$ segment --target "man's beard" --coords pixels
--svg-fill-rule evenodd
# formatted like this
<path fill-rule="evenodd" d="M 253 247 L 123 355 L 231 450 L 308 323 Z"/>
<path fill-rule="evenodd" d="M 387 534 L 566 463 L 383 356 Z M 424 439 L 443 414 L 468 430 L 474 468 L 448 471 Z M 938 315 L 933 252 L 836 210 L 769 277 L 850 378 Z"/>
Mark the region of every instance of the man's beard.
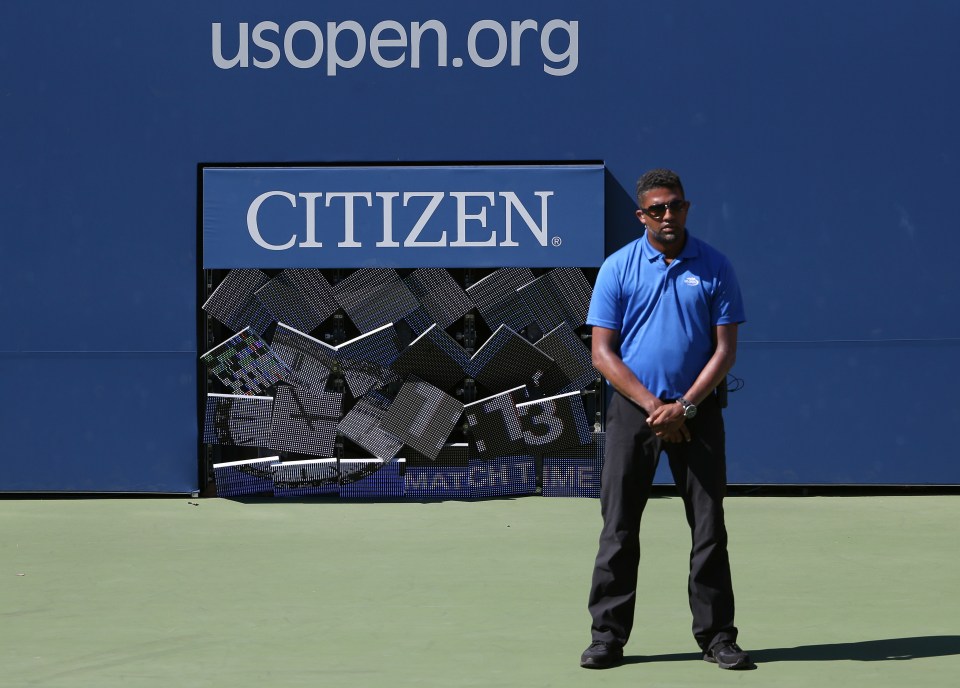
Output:
<path fill-rule="evenodd" d="M 656 232 L 650 228 L 646 228 L 653 238 L 662 244 L 669 244 L 678 242 L 683 240 L 684 234 L 683 228 L 670 228 L 667 230 L 669 234 L 662 232 Z"/>

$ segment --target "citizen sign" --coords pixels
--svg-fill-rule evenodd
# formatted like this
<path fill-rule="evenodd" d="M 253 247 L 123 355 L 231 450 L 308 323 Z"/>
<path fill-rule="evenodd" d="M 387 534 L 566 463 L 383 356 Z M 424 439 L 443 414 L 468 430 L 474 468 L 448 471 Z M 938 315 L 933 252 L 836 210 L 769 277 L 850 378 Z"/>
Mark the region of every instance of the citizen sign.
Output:
<path fill-rule="evenodd" d="M 246 214 L 246 225 L 249 236 L 259 247 L 272 251 L 285 251 L 296 248 L 320 249 L 334 245 L 341 249 L 359 249 L 371 244 L 378 248 L 494 247 L 515 248 L 520 246 L 516 235 L 529 232 L 539 246 L 557 245 L 557 237 L 551 239 L 549 224 L 550 199 L 556 194 L 553 190 L 534 191 L 529 199 L 521 199 L 515 191 L 321 191 L 295 192 L 269 189 L 250 201 Z M 263 219 L 269 209 L 270 220 Z"/>
<path fill-rule="evenodd" d="M 202 168 L 203 266 L 209 269 L 240 268 L 341 268 L 378 267 L 407 268 L 436 267 L 598 267 L 603 261 L 604 168 L 601 164 L 525 165 L 367 165 L 274 167 L 213 165 Z"/>

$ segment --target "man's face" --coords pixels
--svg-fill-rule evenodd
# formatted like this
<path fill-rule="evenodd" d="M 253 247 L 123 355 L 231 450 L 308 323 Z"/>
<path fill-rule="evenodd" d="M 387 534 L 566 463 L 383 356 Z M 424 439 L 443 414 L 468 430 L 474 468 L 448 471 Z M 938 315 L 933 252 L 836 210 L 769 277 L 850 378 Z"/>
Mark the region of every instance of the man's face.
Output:
<path fill-rule="evenodd" d="M 684 241 L 686 220 L 689 204 L 680 191 L 668 188 L 655 188 L 644 193 L 640 200 L 641 209 L 637 211 L 637 217 L 649 232 L 649 238 L 652 242 L 665 246 Z"/>

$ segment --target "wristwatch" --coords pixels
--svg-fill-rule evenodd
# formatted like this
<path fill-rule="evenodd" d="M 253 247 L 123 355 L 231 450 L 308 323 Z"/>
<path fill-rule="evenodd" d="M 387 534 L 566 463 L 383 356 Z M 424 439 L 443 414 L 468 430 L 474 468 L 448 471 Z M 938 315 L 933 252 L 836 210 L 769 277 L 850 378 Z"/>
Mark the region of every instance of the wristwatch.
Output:
<path fill-rule="evenodd" d="M 677 402 L 681 404 L 683 408 L 683 412 L 684 416 L 688 419 L 693 419 L 696 415 L 698 410 L 696 405 L 690 402 L 682 397 L 677 398 Z"/>

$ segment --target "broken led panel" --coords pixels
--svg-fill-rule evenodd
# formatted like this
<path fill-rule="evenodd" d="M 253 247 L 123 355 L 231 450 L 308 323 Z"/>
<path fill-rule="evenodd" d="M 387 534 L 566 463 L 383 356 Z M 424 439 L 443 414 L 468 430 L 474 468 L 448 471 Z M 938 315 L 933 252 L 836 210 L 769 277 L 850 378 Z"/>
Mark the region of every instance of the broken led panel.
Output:
<path fill-rule="evenodd" d="M 415 270 L 402 280 L 420 303 L 420 309 L 427 314 L 432 321 L 438 324 L 441 329 L 445 329 L 468 312 L 474 306 L 466 293 L 447 270 L 442 268 L 423 268 Z"/>
<path fill-rule="evenodd" d="M 515 331 L 519 331 L 532 322 L 533 317 L 517 290 L 534 280 L 534 275 L 529 268 L 510 267 L 500 269 L 486 276 L 466 289 L 467 294 L 474 304 L 489 328 L 493 331 L 501 325 L 505 325 Z"/>
<path fill-rule="evenodd" d="M 585 324 L 589 307 L 592 289 L 583 272 L 578 268 L 556 268 L 519 289 L 517 293 L 524 303 L 534 322 L 542 333 L 548 332 L 564 322 L 575 328 Z"/>
<path fill-rule="evenodd" d="M 383 468 L 385 464 L 384 460 L 376 457 L 369 458 L 349 459 L 339 459 L 339 478 L 341 486 L 353 482 L 365 479 L 373 475 Z"/>
<path fill-rule="evenodd" d="M 421 307 L 418 308 L 405 315 L 402 322 L 406 324 L 415 335 L 420 335 L 435 324 L 432 317 Z"/>
<path fill-rule="evenodd" d="M 525 450 L 523 431 L 515 404 L 526 402 L 528 398 L 526 387 L 522 386 L 464 405 L 464 414 L 468 429 L 473 439 L 478 457 L 485 460 L 501 456 L 520 454 Z"/>
<path fill-rule="evenodd" d="M 524 430 L 524 438 L 528 451 L 539 454 L 548 453 L 589 444 L 592 440 L 592 432 L 588 424 L 582 399 L 579 392 L 573 392 L 519 404 L 516 408 Z"/>
<path fill-rule="evenodd" d="M 404 497 L 404 482 L 405 464 L 403 458 L 386 463 L 380 458 L 361 458 L 359 459 L 341 459 L 339 463 L 340 475 L 340 497 L 348 499 L 391 497 Z"/>
<path fill-rule="evenodd" d="M 434 324 L 407 346 L 390 367 L 401 380 L 413 375 L 449 393 L 454 391 L 456 387 L 467 375 L 467 371 L 470 366 L 470 358 L 462 347 L 442 328 Z"/>
<path fill-rule="evenodd" d="M 470 371 L 476 380 L 491 393 L 498 393 L 524 384 L 532 397 L 547 396 L 556 393 L 569 383 L 554 360 L 523 337 L 504 325 L 499 328 L 478 350 L 471 359 Z"/>
<path fill-rule="evenodd" d="M 383 428 L 382 423 L 390 402 L 378 394 L 371 393 L 359 400 L 337 425 L 337 432 L 346 437 L 376 457 L 383 459 L 392 459 L 399 453 L 403 445 L 399 438 Z"/>
<path fill-rule="evenodd" d="M 278 463 L 278 456 L 212 464 L 217 495 L 217 497 L 229 497 L 260 494 L 273 494 L 273 474 L 272 467 Z"/>
<path fill-rule="evenodd" d="M 273 315 L 256 296 L 256 291 L 265 285 L 269 280 L 262 271 L 254 269 L 234 269 L 229 272 L 203 305 L 202 310 L 236 332 L 249 327 L 252 331 L 262 335 L 274 320 Z"/>
<path fill-rule="evenodd" d="M 276 355 L 288 367 L 288 372 L 284 377 L 284 381 L 304 391 L 319 393 L 324 391 L 332 370 L 336 367 L 335 357 L 336 349 L 283 323 L 278 323 L 270 346 Z"/>
<path fill-rule="evenodd" d="M 229 395 L 212 393 L 207 395 L 203 439 L 203 443 L 231 446 L 269 447 L 273 398 L 268 396 Z"/>
<path fill-rule="evenodd" d="M 562 393 L 582 390 L 592 384 L 599 378 L 599 374 L 593 366 L 591 353 L 582 340 L 570 326 L 564 322 L 559 325 L 536 342 L 536 347 L 554 359 L 569 382 L 558 391 Z"/>
<path fill-rule="evenodd" d="M 535 457 L 522 453 L 521 455 L 499 457 L 489 461 L 471 458 L 469 468 L 469 485 L 474 498 L 535 494 L 537 486 L 537 474 Z"/>
<path fill-rule="evenodd" d="M 336 357 L 351 393 L 355 397 L 360 397 L 370 390 L 389 384 L 397 379 L 389 366 L 395 361 L 400 351 L 400 343 L 395 329 L 391 322 L 336 347 Z"/>
<path fill-rule="evenodd" d="M 329 283 L 320 270 L 300 269 L 285 269 L 254 292 L 258 300 L 264 304 L 274 318 L 304 332 L 311 332 L 336 311 L 338 306 Z"/>
<path fill-rule="evenodd" d="M 280 497 L 339 494 L 339 480 L 338 461 L 334 458 L 324 458 L 307 460 L 291 461 L 276 464 L 272 467 L 274 496 Z"/>
<path fill-rule="evenodd" d="M 567 497 L 600 498 L 600 480 L 603 462 L 603 455 L 605 443 L 605 433 L 600 432 L 593 435 L 593 441 L 586 445 L 549 453 L 543 456 L 542 481 L 542 496 L 547 497 Z"/>
<path fill-rule="evenodd" d="M 432 459 L 436 458 L 458 423 L 462 414 L 463 406 L 460 402 L 438 388 L 411 375 L 403 385 L 384 417 L 383 427 L 415 450 Z"/>
<path fill-rule="evenodd" d="M 330 457 L 334 451 L 336 435 L 336 426 L 342 414 L 343 394 L 329 392 L 318 394 L 309 393 L 292 387 L 280 386 L 277 391 L 274 404 L 270 443 L 270 447 L 276 450 Z"/>
<path fill-rule="evenodd" d="M 277 357 L 266 343 L 247 327 L 201 356 L 210 373 L 235 394 L 259 395 L 281 380 L 289 373 L 289 369 Z"/>
<path fill-rule="evenodd" d="M 405 497 L 409 499 L 467 499 L 472 497 L 469 472 L 470 456 L 469 448 L 466 443 L 446 444 L 434 460 L 412 452 L 406 455 Z"/>
<path fill-rule="evenodd" d="M 363 334 L 387 324 L 399 320 L 419 306 L 418 301 L 399 277 L 395 269 L 384 268 L 364 268 L 354 272 L 333 287 L 333 293 L 351 320 Z"/>

